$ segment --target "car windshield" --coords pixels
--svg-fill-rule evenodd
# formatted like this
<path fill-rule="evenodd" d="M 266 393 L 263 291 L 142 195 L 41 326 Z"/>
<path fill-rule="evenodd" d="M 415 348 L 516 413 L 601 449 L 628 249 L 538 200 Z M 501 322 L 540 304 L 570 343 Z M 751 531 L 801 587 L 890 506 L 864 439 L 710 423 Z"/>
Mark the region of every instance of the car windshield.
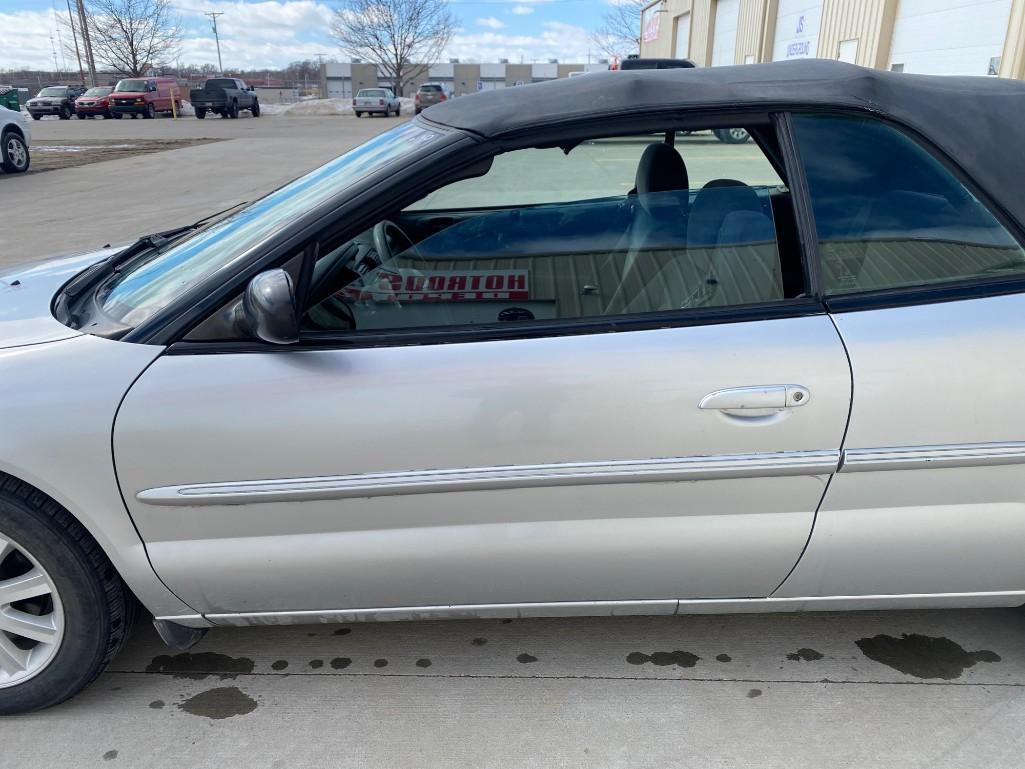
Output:
<path fill-rule="evenodd" d="M 139 92 L 147 90 L 147 81 L 138 79 L 121 80 L 116 86 L 114 90 L 118 92 Z"/>
<path fill-rule="evenodd" d="M 367 177 L 383 167 L 411 156 L 443 138 L 441 134 L 408 122 L 377 137 L 279 189 L 237 213 L 161 250 L 154 251 L 115 274 L 101 286 L 98 297 L 102 312 L 120 324 L 134 327 L 143 322 L 187 291 L 192 286 L 233 262 L 296 218 L 326 202 L 350 185 Z"/>
<path fill-rule="evenodd" d="M 42 97 L 63 97 L 66 93 L 66 89 L 62 87 L 49 87 L 41 90 L 38 95 Z"/>
<path fill-rule="evenodd" d="M 88 90 L 82 95 L 87 96 L 96 97 L 103 96 L 109 94 L 112 90 L 110 87 L 96 87 Z"/>

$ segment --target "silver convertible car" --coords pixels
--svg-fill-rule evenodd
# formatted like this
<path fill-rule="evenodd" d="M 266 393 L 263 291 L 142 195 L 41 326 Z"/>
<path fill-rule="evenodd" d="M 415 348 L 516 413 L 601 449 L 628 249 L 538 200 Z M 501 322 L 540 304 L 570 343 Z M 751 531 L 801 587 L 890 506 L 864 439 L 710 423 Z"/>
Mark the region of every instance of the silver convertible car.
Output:
<path fill-rule="evenodd" d="M 820 61 L 706 69 L 612 72 L 447 101 L 246 207 L 129 245 L 8 271 L 0 292 L 0 713 L 60 703 L 94 679 L 121 647 L 139 605 L 151 613 L 165 642 L 186 649 L 211 626 L 403 619 L 1022 605 L 1025 601 L 1025 415 L 1013 404 L 1025 385 L 1025 84 L 994 79 L 916 77 Z M 753 143 L 702 152 L 696 131 L 745 128 Z"/>

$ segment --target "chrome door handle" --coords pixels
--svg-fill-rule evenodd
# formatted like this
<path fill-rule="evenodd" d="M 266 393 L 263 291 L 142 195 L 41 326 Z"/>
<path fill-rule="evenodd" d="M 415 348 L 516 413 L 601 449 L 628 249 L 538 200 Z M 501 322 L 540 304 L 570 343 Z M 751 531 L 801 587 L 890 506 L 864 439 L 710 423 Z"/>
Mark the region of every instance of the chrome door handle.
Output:
<path fill-rule="evenodd" d="M 750 386 L 718 390 L 703 397 L 699 403 L 699 408 L 706 410 L 733 411 L 774 410 L 804 406 L 810 399 L 810 391 L 804 386 L 789 384 L 780 385 Z"/>

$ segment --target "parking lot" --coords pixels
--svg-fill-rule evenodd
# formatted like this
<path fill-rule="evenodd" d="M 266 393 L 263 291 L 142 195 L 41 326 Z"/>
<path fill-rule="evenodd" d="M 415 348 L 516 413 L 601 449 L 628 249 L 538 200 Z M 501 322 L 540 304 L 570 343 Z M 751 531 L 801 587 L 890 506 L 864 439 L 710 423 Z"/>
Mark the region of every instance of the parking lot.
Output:
<path fill-rule="evenodd" d="M 251 767 L 674 767 L 1020 767 L 1025 746 L 1025 610 L 455 621 L 214 630 L 188 654 L 167 651 L 143 618 L 126 649 L 98 682 L 70 702 L 42 713 L 11 717 L 0 724 L 0 766 L 27 769 L 62 766 Z M 99 141 L 150 148 L 79 166 L 74 160 L 38 169 L 46 150 L 33 152 L 34 173 L 0 178 L 0 207 L 18 229 L 0 228 L 0 264 L 15 264 L 58 253 L 85 250 L 175 226 L 262 194 L 406 118 L 268 117 L 238 119 L 33 122 L 33 138 L 41 146 L 84 146 Z M 694 180 L 715 169 L 718 175 L 754 179 L 763 169 L 754 145 L 726 146 L 705 135 L 680 140 Z M 633 155 L 624 149 L 622 168 L 595 168 L 593 173 L 628 175 Z"/>

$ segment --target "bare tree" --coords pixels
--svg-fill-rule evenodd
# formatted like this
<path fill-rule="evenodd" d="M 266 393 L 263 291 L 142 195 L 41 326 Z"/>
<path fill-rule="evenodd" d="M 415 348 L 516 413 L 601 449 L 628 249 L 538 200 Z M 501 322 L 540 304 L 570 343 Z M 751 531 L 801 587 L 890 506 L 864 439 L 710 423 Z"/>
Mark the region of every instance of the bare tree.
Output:
<path fill-rule="evenodd" d="M 331 32 L 342 49 L 352 56 L 377 65 L 391 82 L 396 94 L 403 95 L 405 86 L 423 69 L 436 63 L 451 39 L 456 26 L 456 21 L 445 0 L 345 0 L 342 7 L 336 10 Z"/>
<path fill-rule="evenodd" d="M 641 38 L 641 11 L 652 0 L 617 0 L 603 16 L 602 25 L 593 33 L 593 42 L 604 53 L 610 57 L 622 59 L 631 54 L 639 53 Z"/>
<path fill-rule="evenodd" d="M 172 61 L 177 58 L 183 36 L 180 17 L 176 15 L 170 0 L 88 0 L 86 7 L 87 24 L 96 58 L 110 69 L 127 76 L 142 76 L 151 67 L 163 61 Z"/>

